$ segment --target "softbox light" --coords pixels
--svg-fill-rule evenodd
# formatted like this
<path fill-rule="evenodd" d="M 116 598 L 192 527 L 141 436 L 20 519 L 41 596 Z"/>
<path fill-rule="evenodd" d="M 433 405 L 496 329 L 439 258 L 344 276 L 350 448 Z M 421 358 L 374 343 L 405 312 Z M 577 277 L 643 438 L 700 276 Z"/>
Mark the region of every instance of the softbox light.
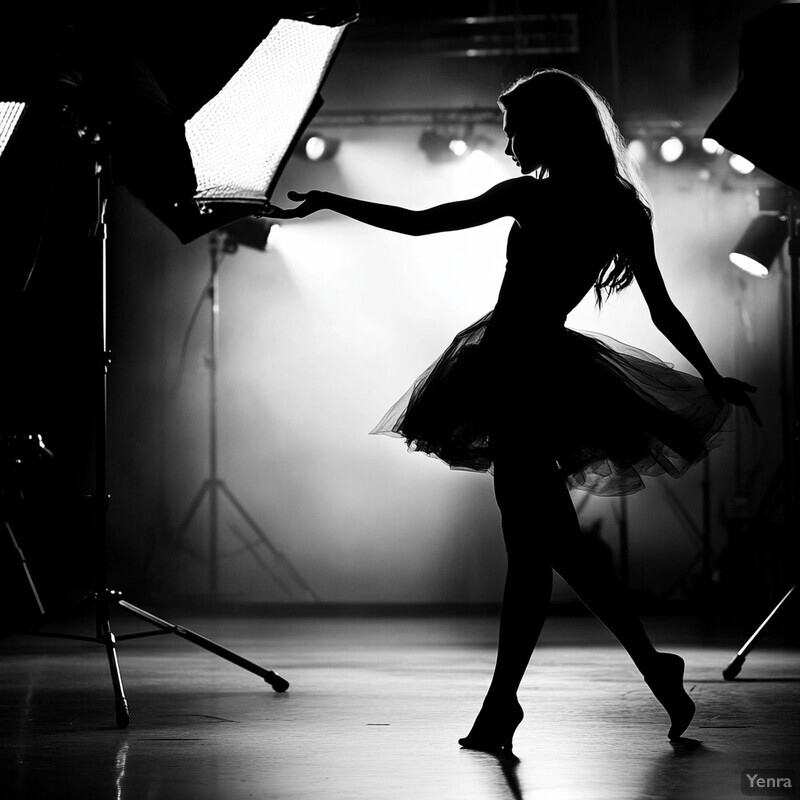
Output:
<path fill-rule="evenodd" d="M 0 157 L 2 155 L 15 130 L 24 111 L 25 107 L 25 103 L 5 102 L 0 102 Z"/>
<path fill-rule="evenodd" d="M 296 143 L 321 104 L 320 91 L 348 24 L 357 17 L 358 3 L 338 0 L 318 3 L 280 2 L 267 4 L 263 10 L 206 19 L 171 16 L 155 20 L 138 10 L 42 20 L 32 18 L 19 26 L 17 38 L 0 55 L 0 104 L 25 103 L 64 111 L 80 137 L 104 134 L 111 152 L 114 183 L 125 185 L 185 243 L 252 212 L 256 207 L 265 205 Z M 42 130 L 29 136 L 39 150 L 56 135 L 52 119 L 43 114 Z"/>
<path fill-rule="evenodd" d="M 796 190 L 800 190 L 800 150 L 797 143 L 797 48 L 800 41 L 800 3 L 776 3 L 765 11 L 749 20 L 743 26 L 740 43 L 739 76 L 736 91 L 710 125 L 705 136 L 716 140 L 728 150 L 749 160 L 765 173 Z"/>

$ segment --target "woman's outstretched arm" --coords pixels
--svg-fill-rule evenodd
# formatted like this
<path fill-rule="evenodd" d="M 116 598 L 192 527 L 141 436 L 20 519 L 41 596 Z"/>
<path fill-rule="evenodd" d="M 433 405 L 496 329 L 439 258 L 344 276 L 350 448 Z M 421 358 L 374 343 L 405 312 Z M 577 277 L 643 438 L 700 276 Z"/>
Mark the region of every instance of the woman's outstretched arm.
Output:
<path fill-rule="evenodd" d="M 269 218 L 284 219 L 302 218 L 320 210 L 327 209 L 378 228 L 414 236 L 475 227 L 508 216 L 515 217 L 521 209 L 530 178 L 515 178 L 498 184 L 479 196 L 461 201 L 447 203 L 421 210 L 413 210 L 401 207 L 364 201 L 328 192 L 314 191 L 303 193 L 291 191 L 287 194 L 291 201 L 301 201 L 300 205 L 292 209 L 282 209 L 271 205 L 267 210 Z"/>
<path fill-rule="evenodd" d="M 723 398 L 736 405 L 744 405 L 757 423 L 761 424 L 748 393 L 756 391 L 755 387 L 733 378 L 723 377 L 716 369 L 686 318 L 676 306 L 669 295 L 656 259 L 652 231 L 649 223 L 643 223 L 635 229 L 633 249 L 631 253 L 635 276 L 649 309 L 654 324 L 697 370 L 713 395 Z"/>

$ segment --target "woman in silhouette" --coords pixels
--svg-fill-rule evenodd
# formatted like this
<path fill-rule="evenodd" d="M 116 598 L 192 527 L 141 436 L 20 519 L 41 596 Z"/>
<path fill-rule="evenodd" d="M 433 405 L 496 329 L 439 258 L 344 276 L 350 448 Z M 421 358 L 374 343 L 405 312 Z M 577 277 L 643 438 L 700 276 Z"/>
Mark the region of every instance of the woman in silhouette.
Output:
<path fill-rule="evenodd" d="M 605 102 L 579 77 L 549 68 L 518 80 L 499 97 L 508 154 L 523 175 L 501 182 L 478 197 L 418 211 L 357 200 L 321 191 L 289 192 L 290 200 L 302 202 L 293 209 L 270 208 L 271 217 L 289 219 L 327 209 L 380 228 L 411 235 L 466 229 L 508 216 L 514 220 L 508 240 L 506 272 L 494 310 L 462 332 L 386 415 L 373 432 L 403 436 L 410 448 L 441 458 L 453 468 L 492 472 L 508 560 L 495 669 L 486 697 L 469 734 L 459 742 L 466 748 L 510 753 L 513 733 L 524 716 L 516 695 L 547 614 L 555 569 L 622 644 L 670 718 L 669 739 L 679 738 L 691 721 L 695 705 L 683 688 L 684 662 L 680 656 L 656 651 L 612 571 L 581 532 L 568 489 L 577 488 L 603 495 L 621 495 L 643 488 L 642 475 L 679 475 L 706 455 L 729 416 L 732 404 L 746 406 L 755 419 L 748 383 L 720 376 L 684 317 L 670 299 L 656 260 L 647 192 Z M 701 378 L 680 373 L 652 356 L 600 336 L 581 334 L 564 327 L 566 316 L 593 288 L 598 304 L 636 279 L 656 326 L 696 369 Z"/>

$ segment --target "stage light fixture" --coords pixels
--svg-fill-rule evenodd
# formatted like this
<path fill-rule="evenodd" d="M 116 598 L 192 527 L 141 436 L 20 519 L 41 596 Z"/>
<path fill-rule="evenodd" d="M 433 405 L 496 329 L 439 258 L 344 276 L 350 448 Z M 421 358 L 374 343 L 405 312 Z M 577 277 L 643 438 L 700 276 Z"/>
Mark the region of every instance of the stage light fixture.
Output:
<path fill-rule="evenodd" d="M 465 155 L 469 148 L 468 143 L 463 139 L 455 138 L 450 140 L 448 147 L 453 154 L 457 157 Z"/>
<path fill-rule="evenodd" d="M 326 148 L 326 141 L 322 137 L 316 136 L 310 136 L 305 143 L 305 152 L 309 159 L 314 161 L 319 160 L 324 156 Z"/>
<path fill-rule="evenodd" d="M 771 266 L 787 239 L 787 225 L 786 220 L 775 214 L 761 214 L 752 220 L 739 240 L 729 255 L 729 261 L 749 274 L 759 277 L 766 277 L 769 273 Z"/>
<path fill-rule="evenodd" d="M 756 166 L 752 162 L 740 155 L 733 153 L 728 159 L 730 167 L 739 174 L 743 175 L 747 175 L 753 172 Z"/>
<path fill-rule="evenodd" d="M 648 149 L 644 140 L 635 137 L 628 142 L 627 149 L 629 154 L 638 164 L 642 164 L 647 161 L 648 153 Z"/>
<path fill-rule="evenodd" d="M 317 133 L 310 133 L 301 140 L 299 151 L 302 156 L 310 161 L 330 160 L 337 154 L 340 144 L 340 140 Z"/>
<path fill-rule="evenodd" d="M 724 152 L 724 148 L 715 139 L 708 137 L 704 137 L 701 142 L 702 151 L 709 155 L 720 155 Z"/>
<path fill-rule="evenodd" d="M 472 153 L 479 150 L 483 150 L 492 145 L 492 141 L 483 135 L 475 135 L 470 126 L 456 126 L 455 129 L 447 127 L 442 128 L 436 127 L 426 129 L 422 131 L 418 144 L 431 162 L 436 163 L 450 163 L 464 159 Z"/>
<path fill-rule="evenodd" d="M 683 141 L 678 136 L 671 136 L 663 141 L 660 146 L 659 151 L 662 159 L 668 163 L 673 163 L 680 159 L 684 152 L 685 148 Z"/>

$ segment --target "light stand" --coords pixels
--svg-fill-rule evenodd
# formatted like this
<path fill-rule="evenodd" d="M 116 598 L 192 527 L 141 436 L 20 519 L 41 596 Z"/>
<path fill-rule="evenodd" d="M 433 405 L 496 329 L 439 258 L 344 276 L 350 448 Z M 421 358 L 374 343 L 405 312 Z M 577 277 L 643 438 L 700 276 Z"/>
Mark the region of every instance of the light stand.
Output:
<path fill-rule="evenodd" d="M 187 629 L 124 601 L 118 591 L 108 587 L 106 430 L 109 353 L 106 344 L 106 210 L 110 195 L 112 154 L 116 180 L 140 200 L 185 243 L 264 207 L 303 130 L 322 105 L 320 90 L 346 29 L 359 16 L 355 0 L 332 0 L 309 4 L 291 0 L 271 5 L 243 26 L 236 15 L 224 15 L 211 26 L 201 16 L 165 14 L 159 19 L 120 8 L 109 14 L 42 15 L 35 8 L 0 53 L 0 179 L 9 174 L 25 194 L 3 185 L 3 217 L 6 223 L 40 236 L 45 224 L 23 225 L 35 201 L 48 197 L 37 182 L 52 189 L 50 159 L 63 140 L 50 121 L 56 112 L 81 124 L 69 132 L 86 145 L 78 163 L 90 164 L 98 202 L 93 210 L 90 259 L 93 374 L 88 383 L 94 434 L 90 591 L 78 603 L 92 605 L 95 619 L 95 636 L 50 633 L 39 630 L 57 616 L 44 614 L 31 634 L 101 643 L 106 650 L 114 690 L 117 727 L 125 728 L 130 720 L 116 653 L 117 641 L 171 632 L 263 678 L 275 691 L 284 692 L 289 684 L 280 676 Z M 109 614 L 118 606 L 157 629 L 115 636 Z M 24 137 L 6 120 L 9 104 L 25 103 L 31 136 Z M 25 237 L 29 251 L 36 240 Z M 213 218 L 203 209 L 216 207 Z M 221 489 L 216 475 L 213 489 Z"/>
<path fill-rule="evenodd" d="M 715 556 L 713 550 L 711 532 L 711 466 L 709 453 L 703 461 L 703 477 L 701 483 L 701 518 L 699 526 L 677 495 L 665 482 L 661 484 L 673 508 L 683 521 L 686 527 L 699 543 L 699 551 L 680 576 L 675 580 L 666 593 L 667 598 L 674 592 L 676 588 L 686 581 L 688 575 L 700 564 L 699 580 L 694 588 L 703 603 L 712 597 L 714 582 L 713 577 Z"/>
<path fill-rule="evenodd" d="M 2 435 L 0 439 L 0 519 L 8 537 L 10 548 L 8 552 L 18 564 L 33 603 L 31 607 L 40 617 L 46 613 L 29 569 L 27 560 L 14 532 L 13 524 L 17 511 L 23 506 L 25 493 L 23 487 L 22 473 L 32 464 L 52 458 L 52 453 L 46 449 L 40 435 Z"/>
<path fill-rule="evenodd" d="M 800 410 L 797 405 L 800 400 L 800 231 L 797 226 L 800 219 L 800 199 L 795 191 L 786 188 L 786 218 L 789 259 L 789 293 L 791 336 L 791 389 L 790 440 L 786 449 L 785 477 L 783 486 L 786 515 L 784 522 L 787 535 L 795 538 L 790 543 L 793 569 L 797 568 L 797 538 L 800 522 Z M 723 677 L 727 680 L 734 680 L 740 672 L 748 653 L 752 650 L 771 622 L 785 605 L 797 587 L 795 582 L 754 632 L 723 671 Z"/>
<path fill-rule="evenodd" d="M 784 487 L 786 508 L 783 531 L 789 546 L 787 555 L 796 577 L 798 553 L 800 446 L 800 417 L 797 406 L 800 401 L 800 239 L 798 232 L 798 198 L 795 192 L 800 192 L 800 162 L 796 139 L 791 134 L 796 116 L 796 46 L 800 32 L 800 4 L 793 2 L 777 2 L 744 23 L 740 36 L 738 85 L 733 95 L 708 127 L 706 134 L 732 153 L 743 157 L 784 186 L 788 192 L 785 212 L 788 230 L 790 265 L 790 285 L 792 421 L 786 462 Z M 736 677 L 747 653 L 752 647 L 766 625 L 793 592 L 793 586 L 723 672 L 723 676 L 729 680 Z"/>
<path fill-rule="evenodd" d="M 209 473 L 192 500 L 185 516 L 176 531 L 176 538 L 179 545 L 206 497 L 208 498 L 208 595 L 213 602 L 218 596 L 219 556 L 219 512 L 221 499 L 227 500 L 257 539 L 257 543 L 265 546 L 275 560 L 314 602 L 319 602 L 320 598 L 304 580 L 282 552 L 278 550 L 219 475 L 218 464 L 218 398 L 217 383 L 219 364 L 219 269 L 222 253 L 234 253 L 238 246 L 235 236 L 223 230 L 209 234 L 211 274 L 207 289 L 210 307 L 210 353 L 207 359 L 209 374 L 209 422 L 208 453 Z M 254 546 L 232 526 L 234 532 L 255 557 Z M 282 588 L 291 594 L 290 588 L 276 577 Z M 258 561 L 264 568 L 269 569 L 263 562 Z"/>
<path fill-rule="evenodd" d="M 94 561 L 92 588 L 76 605 L 92 604 L 95 614 L 95 636 L 87 636 L 40 631 L 52 619 L 45 613 L 35 627 L 26 632 L 33 635 L 93 642 L 104 646 L 109 664 L 115 701 L 116 726 L 123 729 L 129 725 L 130 715 L 121 677 L 116 649 L 117 642 L 136 638 L 173 633 L 263 678 L 275 691 L 284 692 L 290 685 L 281 676 L 254 663 L 186 628 L 160 618 L 122 599 L 121 592 L 108 588 L 107 529 L 108 494 L 107 485 L 107 380 L 109 357 L 106 341 L 107 296 L 106 292 L 107 238 L 106 212 L 110 189 L 110 158 L 105 153 L 95 159 L 93 166 L 97 189 L 96 219 L 92 227 L 92 267 L 94 271 L 97 308 L 95 345 L 98 349 L 93 394 L 95 431 L 94 454 L 94 494 L 92 498 L 92 554 Z M 158 629 L 116 636 L 109 621 L 113 606 L 117 606 L 148 622 Z M 92 143 L 93 148 L 104 148 L 104 141 Z M 31 588 L 36 595 L 35 587 L 31 581 Z"/>

